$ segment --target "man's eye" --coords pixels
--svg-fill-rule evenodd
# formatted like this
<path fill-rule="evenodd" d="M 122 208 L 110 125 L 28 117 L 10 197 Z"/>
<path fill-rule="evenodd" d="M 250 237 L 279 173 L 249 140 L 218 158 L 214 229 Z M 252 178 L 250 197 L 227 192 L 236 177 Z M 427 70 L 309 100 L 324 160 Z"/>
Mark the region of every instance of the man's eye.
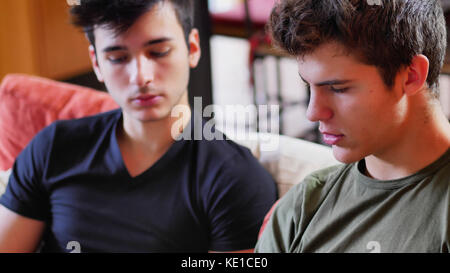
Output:
<path fill-rule="evenodd" d="M 333 92 L 338 93 L 342 93 L 348 90 L 350 88 L 336 88 L 332 86 L 330 86 L 330 90 Z"/>
<path fill-rule="evenodd" d="M 108 58 L 108 59 L 111 63 L 116 64 L 118 64 L 123 63 L 127 61 L 127 56 L 121 56 L 117 57 L 111 56 L 109 57 Z"/>
<path fill-rule="evenodd" d="M 151 51 L 149 52 L 150 56 L 158 58 L 167 56 L 170 52 L 170 50 L 167 50 L 163 51 Z"/>

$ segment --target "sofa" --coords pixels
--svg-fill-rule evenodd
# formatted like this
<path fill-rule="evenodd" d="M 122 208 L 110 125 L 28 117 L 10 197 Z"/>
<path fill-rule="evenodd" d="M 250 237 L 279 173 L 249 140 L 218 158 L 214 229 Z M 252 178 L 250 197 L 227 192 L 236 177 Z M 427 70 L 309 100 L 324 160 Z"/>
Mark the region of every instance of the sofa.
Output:
<path fill-rule="evenodd" d="M 43 128 L 56 120 L 78 118 L 114 109 L 119 107 L 107 93 L 88 88 L 29 75 L 19 74 L 10 74 L 5 76 L 0 86 L 0 195 L 4 192 L 15 158 L 35 135 Z M 279 196 L 280 198 L 294 185 L 301 182 L 306 175 L 318 169 L 337 164 L 329 147 L 286 136 L 275 135 L 267 133 L 250 133 L 245 136 L 234 139 L 238 143 L 249 148 L 262 165 L 267 169 L 274 178 L 277 184 Z M 264 144 L 268 142 L 278 144 L 269 150 Z"/>

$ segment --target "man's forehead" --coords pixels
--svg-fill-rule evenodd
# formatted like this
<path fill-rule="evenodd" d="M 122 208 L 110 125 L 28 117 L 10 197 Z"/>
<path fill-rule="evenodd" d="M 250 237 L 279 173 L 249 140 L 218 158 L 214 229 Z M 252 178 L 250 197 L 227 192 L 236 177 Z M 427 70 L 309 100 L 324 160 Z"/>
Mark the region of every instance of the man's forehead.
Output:
<path fill-rule="evenodd" d="M 306 57 L 308 57 L 318 55 L 322 55 L 325 53 L 330 57 L 334 58 L 341 57 L 355 57 L 352 53 L 353 51 L 344 45 L 338 42 L 332 41 L 324 43 L 323 43 L 315 48 L 314 50 L 309 51 L 304 54 L 298 55 L 296 57 L 297 62 L 304 62 Z"/>
<path fill-rule="evenodd" d="M 311 53 L 296 57 L 299 75 L 304 82 L 316 85 L 323 85 L 331 83 L 343 82 L 355 77 L 355 67 L 357 71 L 360 67 L 365 65 L 360 61 L 344 47 L 338 44 L 329 43 L 321 46 Z"/>

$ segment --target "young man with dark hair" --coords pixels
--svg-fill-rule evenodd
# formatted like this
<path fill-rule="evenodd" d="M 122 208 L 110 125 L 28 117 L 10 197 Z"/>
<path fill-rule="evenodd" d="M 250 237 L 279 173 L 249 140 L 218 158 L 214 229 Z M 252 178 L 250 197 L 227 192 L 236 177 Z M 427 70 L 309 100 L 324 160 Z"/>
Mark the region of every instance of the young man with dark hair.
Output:
<path fill-rule="evenodd" d="M 287 193 L 278 204 L 256 247 L 256 252 L 450 252 L 450 124 L 442 111 L 438 99 L 438 78 L 446 49 L 446 27 L 442 9 L 438 0 L 391 0 L 377 1 L 355 0 L 282 0 L 274 7 L 270 21 L 270 29 L 275 42 L 297 58 L 300 78 L 310 86 L 311 93 L 307 116 L 312 121 L 317 121 L 325 142 L 332 146 L 334 156 L 344 164 L 317 171 Z"/>
<path fill-rule="evenodd" d="M 192 28 L 192 1 L 180 0 L 83 0 L 72 11 L 75 23 L 84 28 L 91 40 L 89 52 L 97 78 L 104 83 L 121 109 L 82 119 L 56 122 L 40 132 L 17 158 L 5 193 L 0 200 L 0 251 L 35 251 L 42 240 L 41 252 L 172 252 L 251 251 L 256 242 L 258 232 L 264 216 L 276 198 L 275 182 L 251 154 L 249 150 L 230 141 L 177 139 L 184 131 L 200 126 L 190 117 L 173 117 L 171 113 L 174 107 L 183 106 L 189 110 L 187 90 L 190 69 L 195 67 L 200 57 L 199 36 L 197 30 Z"/>

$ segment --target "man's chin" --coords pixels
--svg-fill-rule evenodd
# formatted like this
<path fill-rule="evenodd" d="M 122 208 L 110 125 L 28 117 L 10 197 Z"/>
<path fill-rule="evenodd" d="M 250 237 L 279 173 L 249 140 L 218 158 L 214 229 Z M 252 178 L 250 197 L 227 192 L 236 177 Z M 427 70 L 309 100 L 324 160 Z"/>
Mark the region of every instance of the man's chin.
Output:
<path fill-rule="evenodd" d="M 160 114 L 155 114 L 153 115 L 148 115 L 137 117 L 138 120 L 143 123 L 148 123 L 161 121 L 167 119 L 169 116 L 169 114 L 164 114 L 166 115 Z"/>
<path fill-rule="evenodd" d="M 167 111 L 161 111 L 160 109 L 156 109 L 148 110 L 148 109 L 145 111 L 135 111 L 137 110 L 128 111 L 129 115 L 130 116 L 135 120 L 139 121 L 143 123 L 155 122 L 163 120 L 168 118 L 171 112 Z"/>
<path fill-rule="evenodd" d="M 332 147 L 334 157 L 339 161 L 345 164 L 350 164 L 359 161 L 365 157 L 365 155 L 348 148 L 344 148 L 336 146 Z"/>

